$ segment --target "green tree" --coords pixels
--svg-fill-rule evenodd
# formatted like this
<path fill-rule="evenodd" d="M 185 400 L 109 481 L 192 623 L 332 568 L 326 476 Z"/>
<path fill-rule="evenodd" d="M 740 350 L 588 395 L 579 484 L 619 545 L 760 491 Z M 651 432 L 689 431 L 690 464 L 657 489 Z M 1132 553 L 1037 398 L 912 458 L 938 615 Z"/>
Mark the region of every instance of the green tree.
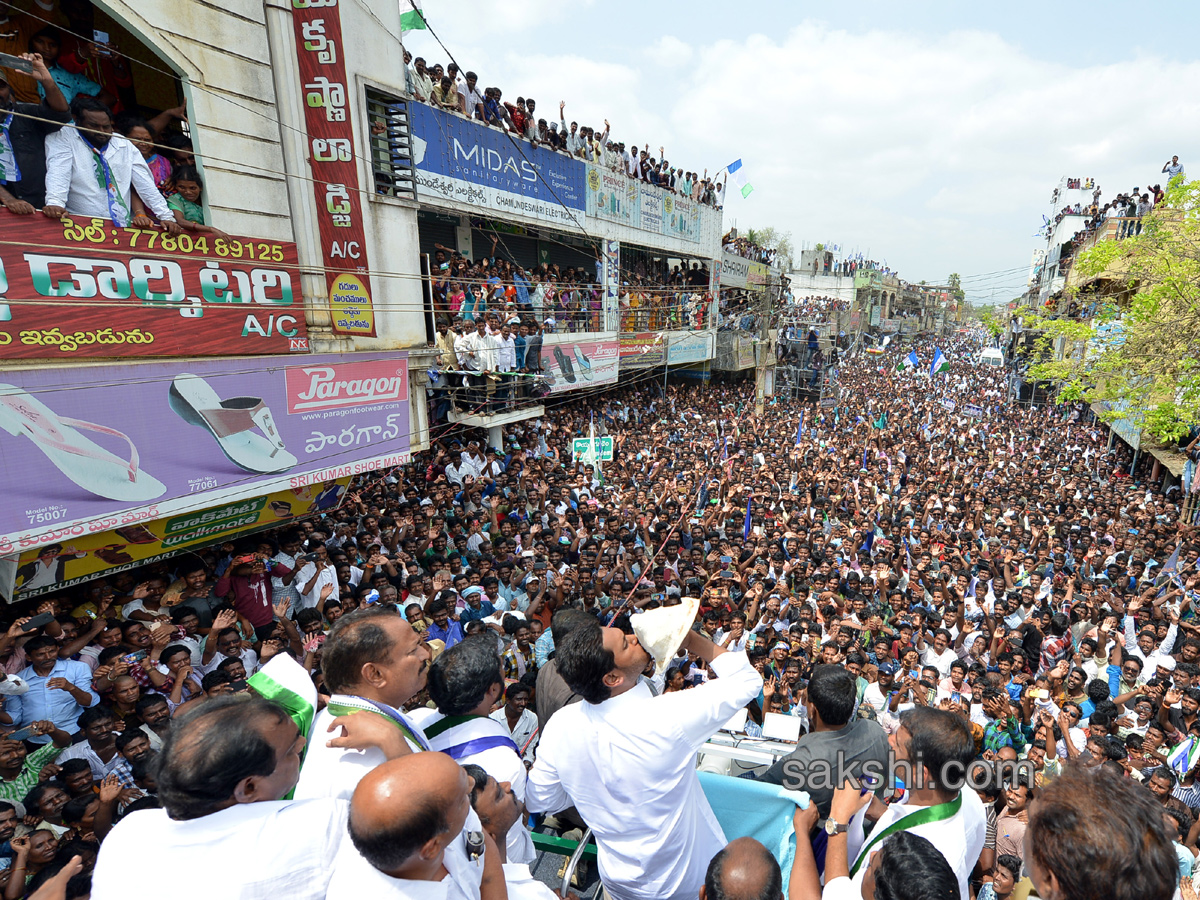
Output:
<path fill-rule="evenodd" d="M 1200 422 L 1200 181 L 1187 183 L 1176 177 L 1168 188 L 1164 203 L 1143 220 L 1142 234 L 1120 241 L 1102 240 L 1078 258 L 1072 280 L 1081 285 L 1070 292 L 1082 304 L 1095 304 L 1096 312 L 1090 321 L 1053 317 L 1053 313 L 1022 313 L 1027 327 L 1041 331 L 1039 351 L 1044 354 L 1056 346 L 1065 350 L 1062 359 L 1050 359 L 1030 367 L 1033 378 L 1056 380 L 1061 386 L 1060 401 L 1104 401 L 1114 409 L 1104 415 L 1110 420 L 1126 417 L 1142 422 L 1144 430 L 1163 441 L 1172 441 Z"/>
<path fill-rule="evenodd" d="M 961 280 L 959 274 L 955 272 L 950 274 L 948 281 L 949 292 L 952 299 L 960 303 L 965 300 L 965 293 L 961 286 Z"/>
<path fill-rule="evenodd" d="M 983 307 L 977 310 L 971 310 L 992 337 L 998 337 L 1003 333 L 1004 329 L 997 318 L 992 307 Z"/>
<path fill-rule="evenodd" d="M 794 255 L 794 249 L 790 232 L 777 229 L 771 226 L 758 229 L 748 229 L 746 236 L 748 240 L 766 249 L 775 250 L 775 266 L 786 272 L 791 269 Z"/>

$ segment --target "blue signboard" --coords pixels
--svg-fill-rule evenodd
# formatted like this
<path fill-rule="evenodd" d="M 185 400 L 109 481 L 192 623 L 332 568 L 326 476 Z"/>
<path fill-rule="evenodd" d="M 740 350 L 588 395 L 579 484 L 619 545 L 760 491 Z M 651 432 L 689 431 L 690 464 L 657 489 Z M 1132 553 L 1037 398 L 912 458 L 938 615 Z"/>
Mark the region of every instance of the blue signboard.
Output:
<path fill-rule="evenodd" d="M 572 220 L 576 210 L 581 215 L 586 207 L 585 163 L 560 153 L 546 149 L 492 127 L 418 103 L 411 103 L 409 108 L 419 195 L 431 198 L 441 197 L 504 212 L 515 212 L 549 221 Z"/>

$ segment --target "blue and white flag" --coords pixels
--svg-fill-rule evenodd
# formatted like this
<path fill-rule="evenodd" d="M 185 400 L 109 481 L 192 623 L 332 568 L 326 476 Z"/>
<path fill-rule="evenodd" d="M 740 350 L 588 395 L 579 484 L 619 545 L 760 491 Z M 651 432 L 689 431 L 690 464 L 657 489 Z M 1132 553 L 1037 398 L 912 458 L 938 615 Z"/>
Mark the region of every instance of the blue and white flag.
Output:
<path fill-rule="evenodd" d="M 1191 735 L 1173 749 L 1167 757 L 1168 766 L 1182 778 L 1193 769 L 1200 760 L 1200 738 Z"/>
<path fill-rule="evenodd" d="M 749 538 L 751 530 L 751 523 L 752 519 L 751 510 L 752 498 L 748 499 L 744 523 L 743 534 L 743 539 L 745 540 Z"/>
<path fill-rule="evenodd" d="M 919 367 L 919 359 L 914 350 L 906 357 L 901 360 L 897 365 L 896 370 L 899 372 L 913 371 Z"/>
<path fill-rule="evenodd" d="M 940 349 L 935 348 L 932 363 L 930 367 L 929 374 L 930 378 L 939 373 L 948 371 L 950 364 Z"/>
<path fill-rule="evenodd" d="M 747 198 L 754 189 L 747 181 L 741 158 L 740 158 L 726 166 L 726 171 L 729 177 L 729 181 L 739 188 L 743 198 Z"/>
<path fill-rule="evenodd" d="M 800 413 L 798 429 L 796 439 L 796 446 L 799 447 L 802 441 L 804 432 L 804 415 L 803 410 Z"/>

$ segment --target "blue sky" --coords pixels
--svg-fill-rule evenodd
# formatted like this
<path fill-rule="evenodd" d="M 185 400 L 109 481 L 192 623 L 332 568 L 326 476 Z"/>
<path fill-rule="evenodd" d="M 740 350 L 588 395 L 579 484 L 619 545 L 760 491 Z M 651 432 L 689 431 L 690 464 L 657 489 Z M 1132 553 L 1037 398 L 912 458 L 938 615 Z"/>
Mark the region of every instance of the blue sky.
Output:
<path fill-rule="evenodd" d="M 615 140 L 665 149 L 672 164 L 712 173 L 739 156 L 756 191 L 747 199 L 730 198 L 725 225 L 773 226 L 790 232 L 795 245 L 829 242 L 885 260 L 906 279 L 937 281 L 958 270 L 973 302 L 1003 302 L 1020 293 L 1052 190 L 1062 176 L 1095 177 L 1107 196 L 1158 181 L 1163 163 L 1176 152 L 1188 166 L 1200 135 L 1200 64 L 1184 36 L 1200 25 L 1200 3 L 1010 2 L 1002 6 L 930 0 L 844 2 L 835 6 L 806 3 L 670 3 L 623 0 L 423 0 L 428 20 L 460 64 L 511 98 L 534 95 L 547 116 L 565 99 L 567 118 L 601 128 L 608 117 Z M 408 48 L 431 63 L 448 59 L 428 33 L 405 34 Z"/>

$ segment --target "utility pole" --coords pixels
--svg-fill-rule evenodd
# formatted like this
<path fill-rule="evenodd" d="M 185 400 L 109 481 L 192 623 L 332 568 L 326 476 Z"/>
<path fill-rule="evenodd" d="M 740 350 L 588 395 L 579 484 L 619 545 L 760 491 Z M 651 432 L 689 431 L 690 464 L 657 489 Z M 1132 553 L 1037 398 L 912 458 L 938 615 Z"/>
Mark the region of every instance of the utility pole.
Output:
<path fill-rule="evenodd" d="M 764 413 L 764 407 L 767 365 L 774 362 L 772 349 L 769 345 L 769 321 L 775 295 L 779 287 L 774 277 L 768 268 L 766 288 L 761 295 L 758 313 L 760 322 L 758 341 L 755 346 L 756 362 L 755 417 L 761 419 Z"/>

